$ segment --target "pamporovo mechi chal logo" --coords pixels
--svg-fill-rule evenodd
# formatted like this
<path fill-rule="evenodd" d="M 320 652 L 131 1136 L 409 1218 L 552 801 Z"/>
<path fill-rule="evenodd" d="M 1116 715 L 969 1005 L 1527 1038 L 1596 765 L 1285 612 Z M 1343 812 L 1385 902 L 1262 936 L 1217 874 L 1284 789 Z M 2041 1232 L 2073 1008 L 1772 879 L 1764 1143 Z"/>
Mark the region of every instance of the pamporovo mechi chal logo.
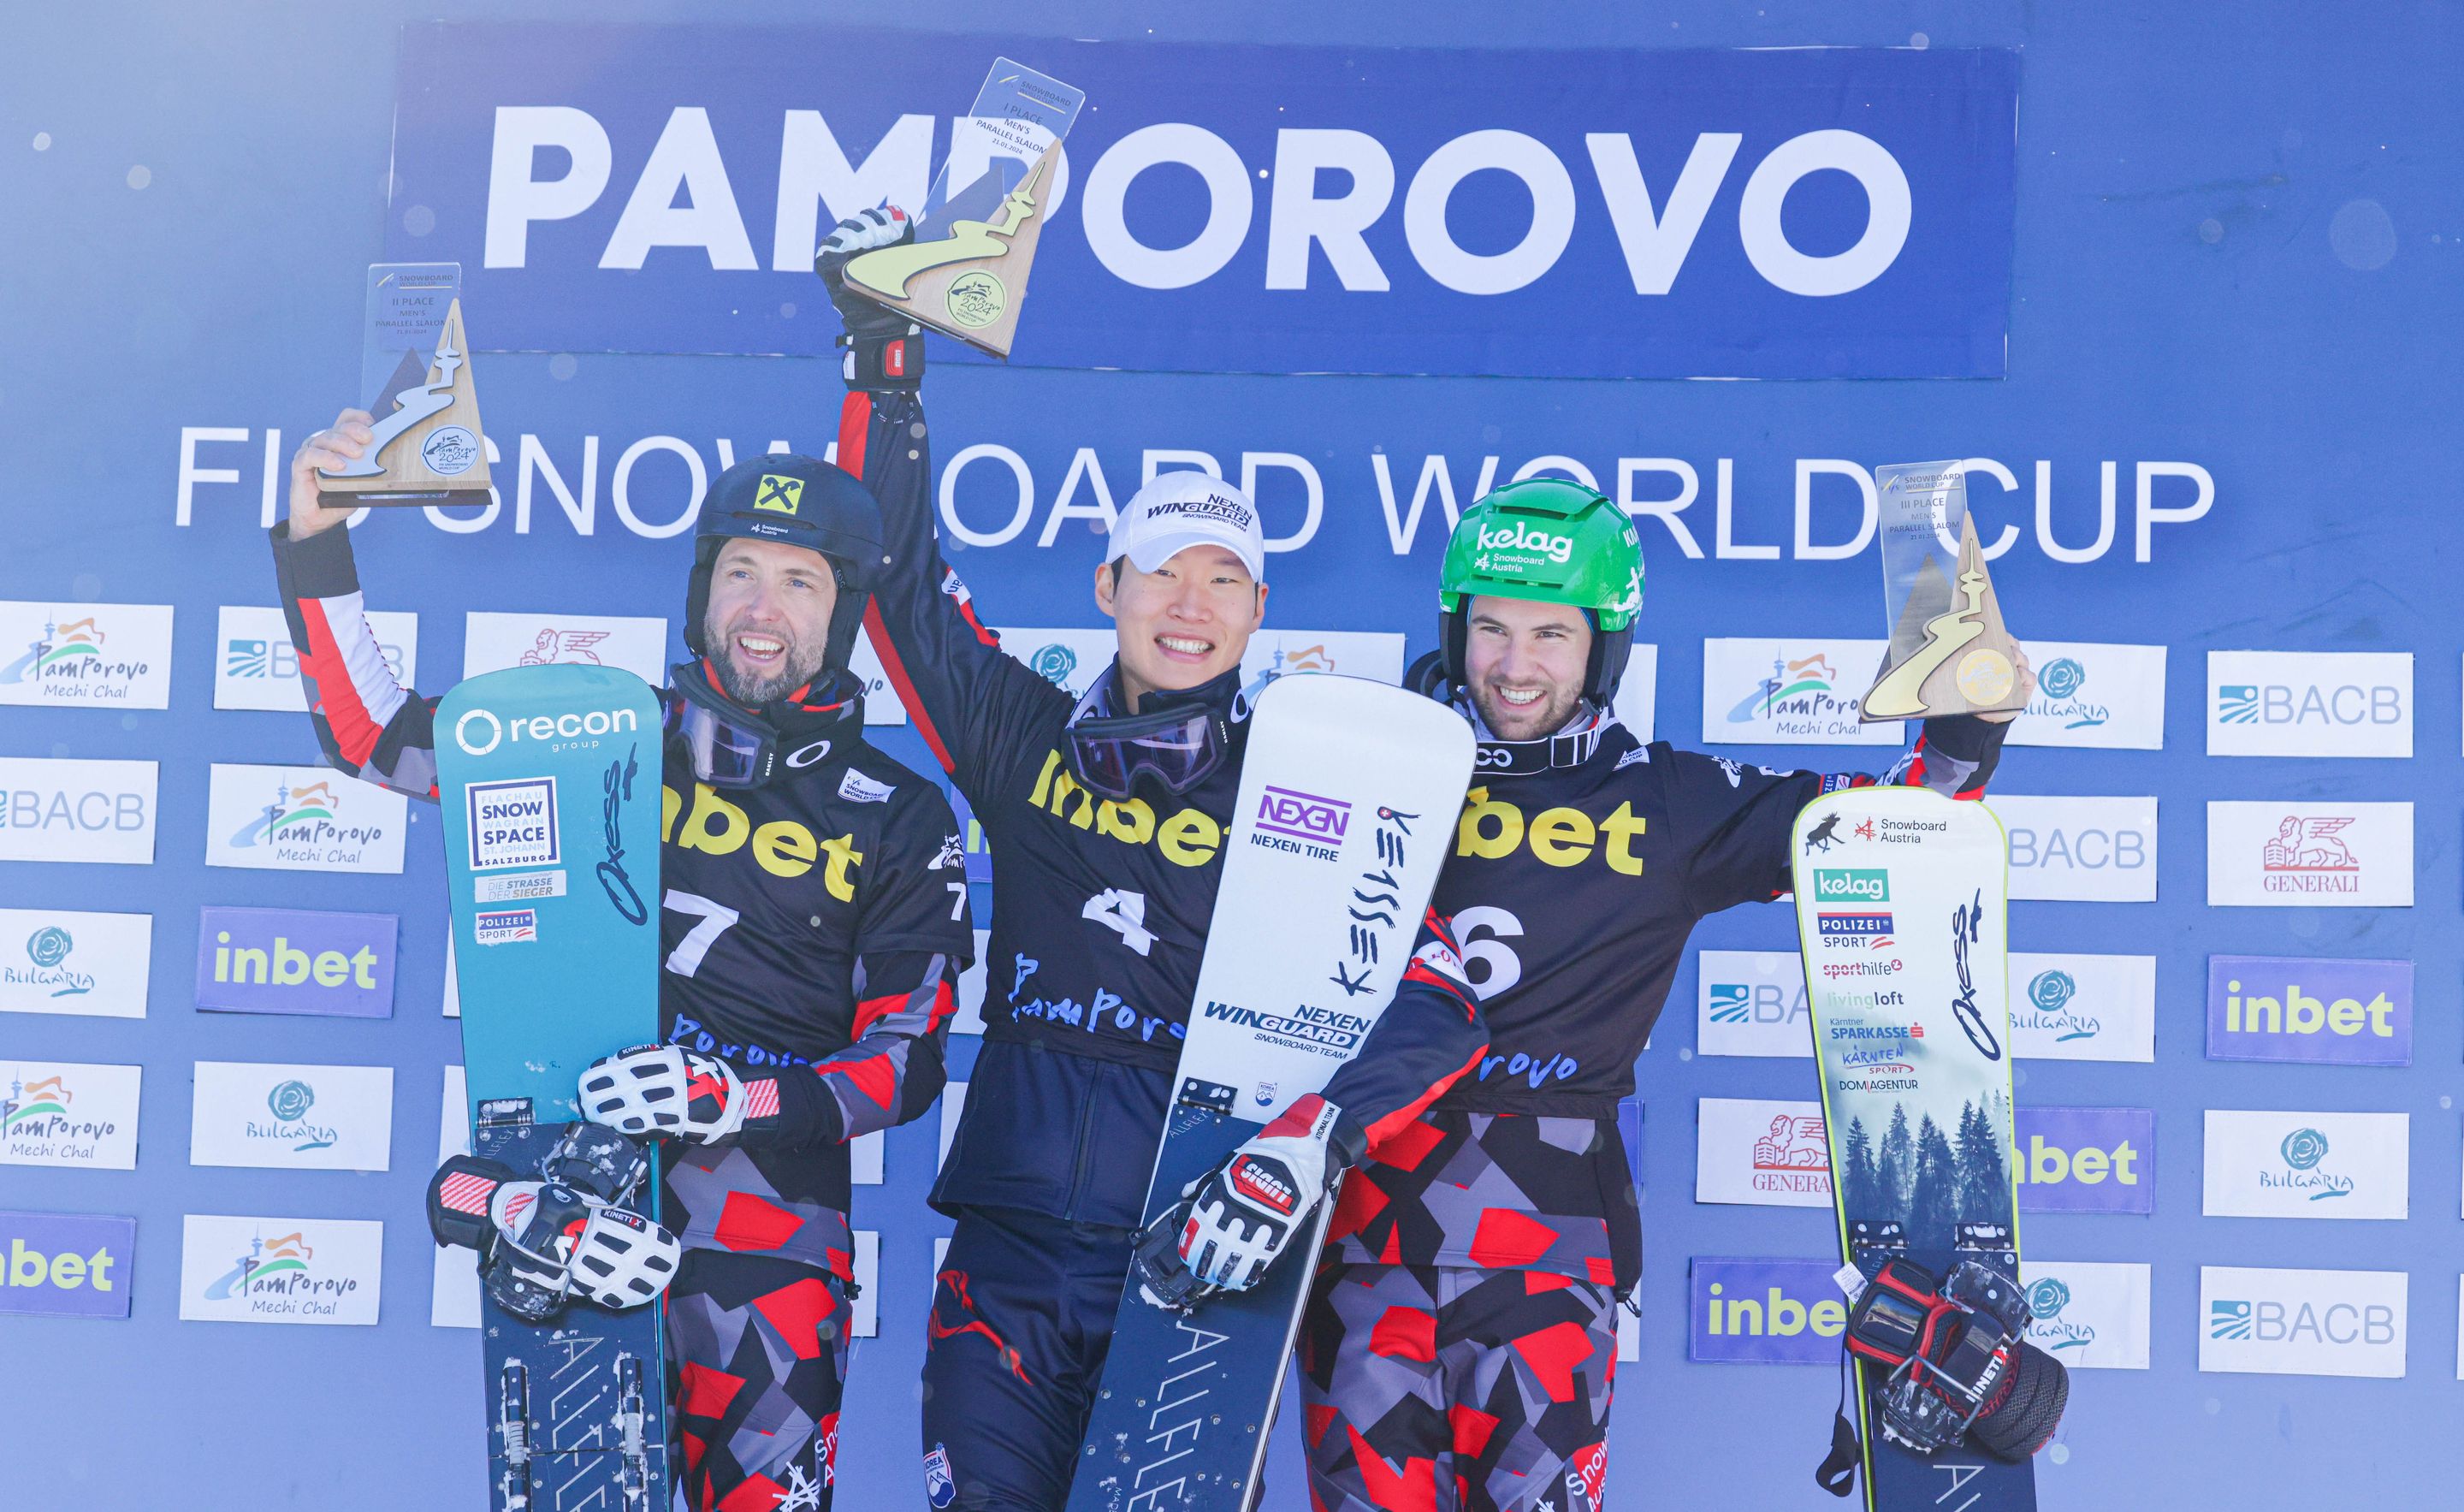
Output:
<path fill-rule="evenodd" d="M 32 642 L 25 654 L 0 667 L 0 684 L 70 684 L 98 687 L 107 682 L 125 685 L 151 670 L 146 662 L 109 662 L 103 648 L 108 637 L 95 615 L 61 625 L 47 619 L 40 635 Z"/>
<path fill-rule="evenodd" d="M 258 1292 L 286 1293 L 312 1279 L 309 1263 L 315 1252 L 304 1240 L 304 1233 L 295 1233 L 268 1242 L 260 1236 L 253 1236 L 249 1254 L 238 1257 L 233 1269 L 208 1286 L 203 1295 L 207 1301 L 223 1301 Z"/>
<path fill-rule="evenodd" d="M 1817 716 L 1855 712 L 1858 700 L 1839 699 L 1835 692 L 1836 673 L 1828 658 L 1819 653 L 1791 660 L 1783 653 L 1775 654 L 1771 675 L 1757 682 L 1752 691 L 1727 714 L 1729 723 L 1741 723 L 1791 714 Z"/>
<path fill-rule="evenodd" d="M 335 822 L 341 806 L 329 781 L 321 781 L 294 789 L 285 784 L 277 785 L 276 799 L 232 835 L 230 842 L 233 848 L 246 848 L 297 835 L 304 838 L 314 824 Z"/>
<path fill-rule="evenodd" d="M 48 1118 L 66 1119 L 75 1094 L 65 1087 L 63 1076 L 55 1075 L 29 1085 L 12 1074 L 8 1099 L 0 1101 L 0 1136 L 32 1131 L 38 1126 L 33 1121 Z"/>

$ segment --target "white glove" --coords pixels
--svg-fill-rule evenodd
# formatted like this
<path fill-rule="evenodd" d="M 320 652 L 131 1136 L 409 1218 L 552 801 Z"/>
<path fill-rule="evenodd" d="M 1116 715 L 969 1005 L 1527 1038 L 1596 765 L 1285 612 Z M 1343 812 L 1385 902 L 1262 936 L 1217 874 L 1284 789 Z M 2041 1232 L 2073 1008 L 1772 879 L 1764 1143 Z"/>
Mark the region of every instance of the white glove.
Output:
<path fill-rule="evenodd" d="M 1315 1093 L 1299 1100 L 1215 1170 L 1183 1190 L 1193 1201 L 1177 1248 L 1181 1259 L 1199 1281 L 1237 1292 L 1253 1286 L 1324 1195 L 1329 1178 L 1329 1144 L 1341 1110 Z"/>
<path fill-rule="evenodd" d="M 607 1205 L 591 1192 L 556 1181 L 515 1179 L 512 1168 L 493 1160 L 455 1154 L 432 1177 L 429 1193 L 429 1226 L 440 1242 L 476 1248 L 483 1256 L 482 1274 L 489 1291 L 508 1312 L 536 1323 L 553 1316 L 567 1296 L 578 1296 L 611 1309 L 637 1306 L 657 1299 L 675 1277 L 682 1254 L 678 1241 L 659 1225 L 625 1208 Z"/>
<path fill-rule="evenodd" d="M 726 1061 L 671 1045 L 634 1046 L 593 1062 L 580 1077 L 580 1106 L 587 1120 L 634 1136 L 668 1135 L 706 1145 L 738 1133 L 747 1115 L 748 1101 L 742 1080 Z"/>

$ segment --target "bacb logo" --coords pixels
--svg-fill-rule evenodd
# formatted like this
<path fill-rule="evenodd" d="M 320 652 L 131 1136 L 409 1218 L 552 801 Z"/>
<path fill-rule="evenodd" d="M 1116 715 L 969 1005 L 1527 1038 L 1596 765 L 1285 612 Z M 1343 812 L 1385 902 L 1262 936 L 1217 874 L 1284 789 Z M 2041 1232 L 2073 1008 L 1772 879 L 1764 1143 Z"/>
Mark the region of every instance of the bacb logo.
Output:
<path fill-rule="evenodd" d="M 154 858 L 155 803 L 158 767 L 152 761 L 0 757 L 0 859 L 149 865 Z"/>
<path fill-rule="evenodd" d="M 2210 701 L 2207 748 L 2211 755 L 2403 758 L 2412 755 L 2412 658 L 2409 653 L 2295 653 L 2212 652 L 2208 656 Z"/>
<path fill-rule="evenodd" d="M 2402 1272 L 2268 1269 L 2209 1266 L 2201 1269 L 2201 1370 L 2212 1371 L 2398 1377 L 2405 1373 L 2408 1275 Z"/>
<path fill-rule="evenodd" d="M 216 708 L 297 712 L 306 709 L 298 659 L 281 609 L 272 607 L 224 605 L 218 611 L 213 704 Z M 361 616 L 393 679 L 406 687 L 415 682 L 417 614 L 409 611 L 363 611 Z"/>
<path fill-rule="evenodd" d="M 2213 1300 L 2210 1305 L 2210 1338 L 2222 1341 L 2247 1341 L 2255 1338 L 2255 1307 L 2253 1301 L 2237 1300 Z"/>

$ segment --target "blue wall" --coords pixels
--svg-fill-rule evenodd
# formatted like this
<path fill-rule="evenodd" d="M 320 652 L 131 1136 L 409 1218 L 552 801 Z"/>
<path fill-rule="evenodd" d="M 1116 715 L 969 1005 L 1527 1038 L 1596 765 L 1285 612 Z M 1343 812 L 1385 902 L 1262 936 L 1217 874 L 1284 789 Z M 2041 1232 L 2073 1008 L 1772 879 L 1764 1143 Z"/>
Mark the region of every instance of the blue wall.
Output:
<path fill-rule="evenodd" d="M 1705 479 L 1733 457 L 1739 537 L 1786 542 L 1795 457 L 2050 459 L 2064 538 L 2089 535 L 2099 463 L 2119 460 L 2125 487 L 2116 549 L 2082 567 L 2014 549 L 1995 576 L 2020 634 L 2171 647 L 2167 738 L 2163 751 L 2014 750 L 2004 769 L 2013 791 L 2160 794 L 2165 831 L 2157 904 L 2016 904 L 2018 947 L 2153 953 L 2159 960 L 2156 1063 L 2028 1065 L 2022 1101 L 2153 1106 L 2166 1136 L 2152 1217 L 2034 1217 L 2031 1251 L 2155 1265 L 2152 1368 L 2080 1375 L 2059 1463 L 2040 1469 L 2046 1506 L 2349 1505 L 2422 1499 L 2453 1415 L 2458 1154 L 2457 847 L 2459 631 L 2452 609 L 2464 194 L 2458 11 L 2443 7 L 1675 4 L 1654 8 L 1257 4 L 1211 12 L 1073 1 L 1037 11 L 955 1 L 835 7 L 848 23 L 1137 39 L 1608 47 L 1934 44 L 2022 48 L 2010 378 L 1994 382 L 1710 384 L 1174 376 L 947 367 L 931 383 L 940 451 L 995 439 L 1025 456 L 1047 501 L 1077 447 L 1092 446 L 1124 497 L 1145 446 L 1304 453 L 1329 480 L 1325 528 L 1279 569 L 1273 608 L 1286 625 L 1405 631 L 1426 645 L 1434 531 L 1407 560 L 1388 550 L 1368 456 L 1479 458 L 1683 456 Z M 359 272 L 382 248 L 397 25 L 433 15 L 807 22 L 806 7 L 599 4 L 59 8 L 16 18 L 1 68 L 0 455 L 8 457 L 0 598 L 177 604 L 175 687 L 167 713 L 0 712 L 0 754 L 160 759 L 156 865 L 0 865 L 0 904 L 152 911 L 157 921 L 149 1018 L 0 1017 L 0 1056 L 144 1064 L 143 1152 L 133 1174 L 0 1167 L 0 1206 L 139 1215 L 132 1322 L 0 1317 L 11 1501 L 79 1508 L 420 1508 L 479 1504 L 481 1444 L 473 1337 L 428 1325 L 429 1244 L 416 1214 L 455 1026 L 440 1017 L 441 859 L 422 821 L 401 878 L 208 872 L 199 863 L 208 763 L 310 759 L 303 722 L 210 708 L 213 606 L 271 600 L 271 570 L 256 521 L 264 427 L 293 443 L 352 396 Z M 1639 1078 L 1649 1117 L 1642 1364 L 1626 1370 L 1611 1460 L 1618 1505 L 1831 1506 L 1808 1483 L 1835 1387 L 1827 1371 L 1685 1364 L 1685 1256 L 1825 1254 L 1827 1213 L 1692 1203 L 1694 1099 L 1811 1095 L 1804 1062 L 1692 1058 L 1691 969 Z M 838 383 L 825 362 L 740 358 L 482 358 L 491 432 L 537 434 L 569 475 L 593 434 L 603 458 L 647 434 L 818 449 L 831 436 Z M 676 613 L 684 549 L 602 525 L 579 541 L 543 495 L 531 531 L 445 535 L 412 516 L 378 519 L 359 536 L 374 605 L 422 610 L 423 681 L 435 690 L 458 668 L 463 610 Z M 2202 1057 L 2200 989 L 2211 951 L 2407 957 L 2422 965 L 2416 1060 L 2401 1072 L 2228 1064 Z M 2397 1225 L 2201 1218 L 2195 1129 L 2206 1105 L 2405 1110 L 2412 1115 L 2411 1219 Z M 2415 799 L 2419 901 L 2411 910 L 2211 910 L 2204 906 L 2202 802 L 2211 797 Z M 2202 653 L 2235 648 L 2416 652 L 2418 755 L 2404 762 L 2213 760 L 2202 754 Z M 2395 1382 L 2197 1373 L 2200 1264 L 2401 1268 L 2411 1272 L 2410 1367 Z M 203 901 L 398 912 L 407 952 L 392 1020 L 288 1019 L 191 1013 L 189 930 Z M 386 1221 L 385 1319 L 375 1329 L 245 1327 L 176 1321 L 181 1213 L 315 1213 Z M 189 1064 L 198 1058 L 391 1063 L 397 1070 L 392 1171 L 375 1176 L 190 1167 L 185 1154 Z M 858 1223 L 884 1231 L 880 1337 L 857 1347 L 841 1505 L 912 1505 L 925 1279 L 942 1221 L 922 1210 L 936 1128 L 896 1130 Z M 1662 737 L 1695 740 L 1704 635 L 1877 634 L 1873 562 L 1687 560 L 1646 529 Z M 960 557 L 994 622 L 1089 625 L 1084 534 Z M 2127 484 L 2134 461 L 2190 460 L 2214 477 L 2214 508 L 2132 561 Z M 174 523 L 180 427 L 249 427 L 219 457 L 241 480 L 199 488 L 192 524 Z M 1700 945 L 1789 948 L 1792 921 L 1775 906 L 1706 923 Z M 2384 207 L 2396 251 L 2382 263 L 2332 228 L 2353 200 Z M 1304 1506 L 1287 1436 L 1276 1505 Z"/>

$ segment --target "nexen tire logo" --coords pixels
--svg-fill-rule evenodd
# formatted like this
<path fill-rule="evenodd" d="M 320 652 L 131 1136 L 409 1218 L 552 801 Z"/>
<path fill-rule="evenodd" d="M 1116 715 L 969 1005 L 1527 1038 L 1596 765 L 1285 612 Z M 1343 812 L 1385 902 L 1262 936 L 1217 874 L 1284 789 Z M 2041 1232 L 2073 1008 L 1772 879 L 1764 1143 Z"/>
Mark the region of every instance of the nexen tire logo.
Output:
<path fill-rule="evenodd" d="M 535 742 L 636 732 L 639 719 L 633 709 L 600 710 L 556 715 L 540 715 L 504 720 L 486 708 L 467 710 L 454 724 L 454 740 L 462 751 L 475 757 L 491 753 L 509 736 L 516 745 L 527 739 Z"/>

